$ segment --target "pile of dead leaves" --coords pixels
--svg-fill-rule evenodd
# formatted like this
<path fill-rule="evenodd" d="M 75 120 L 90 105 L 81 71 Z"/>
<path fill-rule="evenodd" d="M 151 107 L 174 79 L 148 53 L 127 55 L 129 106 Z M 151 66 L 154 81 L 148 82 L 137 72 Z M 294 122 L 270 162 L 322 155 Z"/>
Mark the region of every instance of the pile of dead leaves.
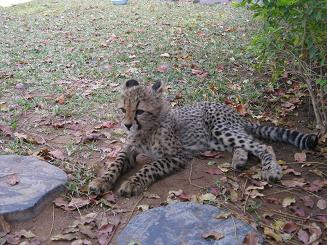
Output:
<path fill-rule="evenodd" d="M 10 244 L 11 245 L 18 245 L 16 244 L 25 245 L 40 245 L 41 243 L 31 231 L 23 230 L 17 231 L 13 233 L 9 233 L 11 232 L 11 227 L 9 223 L 2 217 L 0 215 L 0 245 Z"/>
<path fill-rule="evenodd" d="M 109 244 L 113 237 L 114 233 L 118 226 L 120 222 L 120 218 L 117 216 L 109 215 L 105 212 L 93 212 L 82 216 L 78 219 L 73 222 L 73 224 L 63 230 L 64 231 L 60 234 L 53 235 L 51 238 L 52 241 L 70 241 L 74 245 L 82 245 L 93 244 L 92 241 L 97 240 L 98 244 L 103 245 Z"/>

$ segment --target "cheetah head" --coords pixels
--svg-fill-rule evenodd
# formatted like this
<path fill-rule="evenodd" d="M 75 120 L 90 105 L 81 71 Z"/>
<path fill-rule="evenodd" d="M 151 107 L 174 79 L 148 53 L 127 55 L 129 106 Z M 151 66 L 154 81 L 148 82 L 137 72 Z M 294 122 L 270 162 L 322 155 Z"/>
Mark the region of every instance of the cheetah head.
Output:
<path fill-rule="evenodd" d="M 121 99 L 119 105 L 118 105 L 123 114 L 123 120 L 122 124 L 126 127 L 127 130 L 139 130 L 152 128 L 158 120 L 163 107 L 163 102 L 162 95 L 164 88 L 163 82 L 159 81 L 155 82 L 152 86 L 148 87 L 149 86 L 140 85 L 138 81 L 134 80 L 127 80 L 123 85 L 123 89 Z"/>

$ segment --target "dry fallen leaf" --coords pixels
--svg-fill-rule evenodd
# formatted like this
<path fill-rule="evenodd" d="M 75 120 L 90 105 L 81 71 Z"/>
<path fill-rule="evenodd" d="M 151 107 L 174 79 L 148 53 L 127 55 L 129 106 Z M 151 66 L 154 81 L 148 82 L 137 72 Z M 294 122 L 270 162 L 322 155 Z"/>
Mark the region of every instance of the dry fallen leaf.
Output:
<path fill-rule="evenodd" d="M 221 152 L 211 151 L 206 151 L 200 154 L 201 157 L 210 158 L 223 158 L 224 156 L 225 155 Z"/>
<path fill-rule="evenodd" d="M 5 112 L 9 110 L 9 106 L 8 106 L 7 102 L 4 102 L 0 101 L 0 111 L 1 111 Z"/>
<path fill-rule="evenodd" d="M 230 189 L 230 200 L 235 203 L 235 202 L 239 201 L 239 196 L 238 192 L 233 189 Z M 217 193 L 216 197 L 218 195 Z"/>
<path fill-rule="evenodd" d="M 294 187 L 302 187 L 307 184 L 306 183 L 304 178 L 294 178 L 296 179 L 286 180 L 281 180 L 282 185 L 286 186 L 287 187 L 293 188 Z"/>
<path fill-rule="evenodd" d="M 309 236 L 307 232 L 302 229 L 300 229 L 297 234 L 298 234 L 298 239 L 302 242 L 306 244 L 307 244 L 309 240 Z"/>
<path fill-rule="evenodd" d="M 222 72 L 224 71 L 224 65 L 222 64 L 218 64 L 216 67 L 217 72 L 221 73 Z"/>
<path fill-rule="evenodd" d="M 81 216 L 79 220 L 75 220 L 73 223 L 72 227 L 76 227 L 81 224 L 88 224 L 95 221 L 98 215 L 98 213 L 94 213 L 96 212 L 92 213 L 89 213 L 85 215 Z"/>
<path fill-rule="evenodd" d="M 294 197 L 287 197 L 283 199 L 282 204 L 282 205 L 284 208 L 290 206 L 290 205 L 295 203 L 296 201 Z"/>
<path fill-rule="evenodd" d="M 162 53 L 164 54 L 160 54 L 160 57 L 170 57 L 169 53 Z"/>
<path fill-rule="evenodd" d="M 92 141 L 96 141 L 100 139 L 102 136 L 103 138 L 103 134 L 97 133 L 90 133 L 83 137 L 80 140 L 79 139 L 77 143 L 81 143 L 80 142 L 84 144 Z"/>
<path fill-rule="evenodd" d="M 116 123 L 111 121 L 108 121 L 104 122 L 97 126 L 95 126 L 95 129 L 102 129 L 107 128 L 109 129 L 117 127 L 119 125 Z"/>
<path fill-rule="evenodd" d="M 309 197 L 311 196 L 304 196 L 299 198 L 303 199 L 302 200 L 305 206 L 308 207 L 313 208 L 314 206 L 314 201 Z"/>
<path fill-rule="evenodd" d="M 85 225 L 82 224 L 78 225 L 79 232 L 83 234 L 92 239 L 96 238 L 96 235 L 94 231 L 92 230 L 92 226 L 88 225 Z"/>
<path fill-rule="evenodd" d="M 7 137 L 12 137 L 13 135 L 13 133 L 10 127 L 9 126 L 0 124 L 0 133 L 3 133 L 1 134 Z"/>
<path fill-rule="evenodd" d="M 323 187 L 327 186 L 327 180 L 323 180 L 317 179 L 319 180 L 316 180 L 312 182 L 308 183 L 311 185 L 305 189 L 308 190 L 312 192 L 316 192 L 320 191 Z"/>
<path fill-rule="evenodd" d="M 306 215 L 304 209 L 299 207 L 295 205 L 293 205 L 288 208 L 296 215 L 300 217 L 305 217 Z"/>
<path fill-rule="evenodd" d="M 284 232 L 288 233 L 292 233 L 296 231 L 298 228 L 298 227 L 295 223 L 291 221 L 292 222 L 288 222 L 284 224 L 283 228 L 282 228 Z"/>
<path fill-rule="evenodd" d="M 101 198 L 109 202 L 110 203 L 116 203 L 116 198 L 113 192 L 110 191 L 110 192 L 105 193 Z"/>
<path fill-rule="evenodd" d="M 295 161 L 301 163 L 305 162 L 307 157 L 306 158 L 306 153 L 295 153 L 294 156 Z"/>
<path fill-rule="evenodd" d="M 65 104 L 66 98 L 64 94 L 61 95 L 55 99 L 55 102 L 61 105 Z"/>
<path fill-rule="evenodd" d="M 309 227 L 308 230 L 309 228 L 310 235 L 308 243 L 311 244 L 314 242 L 315 242 L 321 237 L 322 233 L 321 229 L 316 223 L 312 223 Z"/>
<path fill-rule="evenodd" d="M 319 201 L 318 199 L 317 206 L 318 208 L 322 210 L 326 209 L 327 208 L 327 204 L 326 200 L 322 199 L 320 199 Z"/>
<path fill-rule="evenodd" d="M 17 174 L 12 174 L 6 177 L 6 181 L 5 181 L 8 185 L 13 186 L 19 183 L 20 180 Z"/>
<path fill-rule="evenodd" d="M 258 236 L 257 238 L 257 233 L 253 232 L 249 232 L 249 234 L 248 232 L 244 238 L 243 243 L 243 245 L 259 245 Z"/>
<path fill-rule="evenodd" d="M 0 233 L 4 233 L 4 235 L 10 232 L 11 230 L 11 225 L 5 220 L 3 216 L 0 216 Z"/>
<path fill-rule="evenodd" d="M 107 157 L 113 159 L 115 159 L 120 151 L 121 151 L 122 147 L 120 144 L 116 144 L 112 146 L 111 149 L 110 153 L 108 153 Z"/>
<path fill-rule="evenodd" d="M 38 136 L 38 137 L 33 136 L 24 134 L 25 133 L 21 133 L 15 132 L 14 135 L 17 139 L 33 144 L 40 144 L 38 145 L 44 144 L 46 143 L 44 139 L 43 138 Z"/>
<path fill-rule="evenodd" d="M 138 210 L 143 211 L 149 210 L 149 205 L 145 204 L 141 205 L 138 205 L 137 208 Z"/>
<path fill-rule="evenodd" d="M 223 212 L 219 214 L 214 218 L 219 219 L 226 219 L 231 216 L 231 212 Z"/>
<path fill-rule="evenodd" d="M 69 208 L 73 208 L 75 209 L 83 207 L 90 204 L 91 201 L 89 199 L 79 198 L 72 198 L 68 205 Z"/>
<path fill-rule="evenodd" d="M 15 234 L 21 237 L 24 237 L 30 239 L 35 237 L 35 234 L 34 233 L 30 231 L 26 231 L 24 228 L 23 230 L 21 230 L 17 232 L 15 232 Z"/>
<path fill-rule="evenodd" d="M 203 194 L 199 196 L 200 203 L 201 202 L 206 202 L 204 201 L 213 202 L 216 200 L 216 196 L 211 193 L 205 193 L 207 194 Z"/>
<path fill-rule="evenodd" d="M 84 239 L 83 240 L 81 239 L 77 239 L 79 240 L 75 240 L 71 242 L 71 245 L 92 245 L 92 242 L 88 240 Z"/>
<path fill-rule="evenodd" d="M 257 186 L 251 185 L 247 187 L 245 191 L 245 194 L 249 195 L 251 198 L 262 197 L 265 195 L 261 193 L 257 190 L 263 190 L 264 188 L 264 186 Z"/>
<path fill-rule="evenodd" d="M 301 172 L 295 171 L 295 170 L 291 168 L 288 168 L 284 171 L 282 172 L 285 174 L 292 174 L 296 176 L 301 176 Z"/>
<path fill-rule="evenodd" d="M 268 203 L 275 204 L 280 204 L 280 200 L 276 198 L 272 197 L 267 197 L 266 200 Z"/>
<path fill-rule="evenodd" d="M 161 64 L 163 65 L 159 65 L 157 68 L 157 71 L 163 73 L 167 72 L 169 70 L 170 66 L 169 64 Z"/>
<path fill-rule="evenodd" d="M 152 199 L 160 199 L 160 196 L 157 194 L 156 193 L 144 192 L 143 194 L 145 198 Z"/>
<path fill-rule="evenodd" d="M 245 104 L 239 104 L 235 106 L 235 108 L 239 114 L 243 115 L 243 116 L 247 115 L 248 111 L 247 113 L 247 105 Z"/>
<path fill-rule="evenodd" d="M 281 243 L 282 241 L 281 235 L 274 232 L 275 231 L 270 228 L 266 227 L 264 227 L 264 235 L 271 237 L 278 242 Z"/>
<path fill-rule="evenodd" d="M 204 77 L 208 76 L 208 72 L 202 70 L 196 69 L 192 69 L 192 75 L 195 75 L 200 78 L 206 78 Z"/>
<path fill-rule="evenodd" d="M 60 160 L 64 160 L 65 158 L 65 156 L 63 152 L 59 150 L 52 150 L 54 151 L 49 151 L 50 156 L 51 155 L 56 159 Z"/>
<path fill-rule="evenodd" d="M 10 244 L 15 245 L 20 243 L 20 241 L 21 237 L 15 234 L 7 234 L 5 238 L 6 238 L 6 242 L 8 242 L 4 244 Z"/>
<path fill-rule="evenodd" d="M 202 233 L 202 238 L 206 239 L 219 240 L 223 238 L 224 236 L 224 234 L 217 232 L 213 231 L 209 231 L 211 232 L 207 232 L 203 234 Z"/>
<path fill-rule="evenodd" d="M 67 211 L 70 211 L 75 209 L 73 208 L 69 208 L 68 206 L 68 202 L 63 199 L 65 198 L 61 197 L 57 197 L 53 202 L 56 206 L 61 208 Z"/>
<path fill-rule="evenodd" d="M 313 169 L 308 171 L 311 172 L 317 175 L 318 176 L 323 178 L 324 176 L 324 172 L 318 169 Z"/>
<path fill-rule="evenodd" d="M 78 235 L 74 233 L 70 233 L 68 234 L 60 234 L 52 236 L 51 239 L 53 241 L 58 241 L 65 240 L 70 241 L 78 238 Z"/>

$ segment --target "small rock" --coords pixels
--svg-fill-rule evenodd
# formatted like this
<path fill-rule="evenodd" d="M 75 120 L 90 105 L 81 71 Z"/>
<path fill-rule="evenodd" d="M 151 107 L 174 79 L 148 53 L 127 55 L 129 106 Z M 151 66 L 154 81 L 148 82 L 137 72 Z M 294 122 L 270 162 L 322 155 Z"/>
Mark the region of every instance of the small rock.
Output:
<path fill-rule="evenodd" d="M 18 221 L 30 219 L 35 216 L 40 212 L 44 202 L 51 202 L 61 190 L 62 191 L 67 180 L 67 175 L 60 169 L 46 162 L 30 156 L 4 155 L 0 157 L 0 217 L 3 216 L 8 221 Z M 15 176 L 16 181 L 14 185 L 8 184 L 7 176 Z"/>

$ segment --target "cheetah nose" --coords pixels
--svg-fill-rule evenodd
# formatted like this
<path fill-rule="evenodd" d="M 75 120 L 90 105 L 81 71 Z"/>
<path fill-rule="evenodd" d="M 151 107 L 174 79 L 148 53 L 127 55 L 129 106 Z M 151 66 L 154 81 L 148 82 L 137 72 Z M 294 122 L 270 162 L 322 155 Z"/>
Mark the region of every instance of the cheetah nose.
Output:
<path fill-rule="evenodd" d="M 132 126 L 132 124 L 124 124 L 127 129 L 128 129 L 129 131 Z"/>

